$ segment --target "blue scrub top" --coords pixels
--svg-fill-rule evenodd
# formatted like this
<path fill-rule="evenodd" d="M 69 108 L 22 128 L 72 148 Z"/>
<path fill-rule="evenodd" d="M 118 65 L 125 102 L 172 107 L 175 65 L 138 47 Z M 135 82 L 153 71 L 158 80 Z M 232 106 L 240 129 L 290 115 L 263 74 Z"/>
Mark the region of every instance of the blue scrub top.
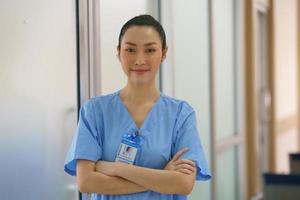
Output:
<path fill-rule="evenodd" d="M 145 119 L 139 130 L 119 95 L 120 91 L 108 95 L 95 97 L 89 100 L 81 107 L 78 125 L 70 148 L 65 161 L 64 170 L 71 175 L 76 175 L 76 160 L 79 159 L 89 160 L 95 162 L 99 160 L 114 161 L 124 133 L 133 133 L 138 130 L 140 135 L 143 139 L 143 143 L 136 156 L 134 165 L 150 168 L 159 169 L 163 169 L 177 151 L 187 146 L 189 150 L 181 157 L 194 161 L 197 167 L 196 180 L 209 180 L 211 176 L 200 140 L 196 124 L 195 110 L 186 102 L 169 97 L 161 93 L 159 98 L 155 103 Z M 119 200 L 123 199 L 140 200 L 161 199 L 165 200 L 172 199 L 187 199 L 187 195 L 167 194 L 163 194 L 150 191 L 124 195 L 112 195 L 92 194 L 92 199 L 102 200 L 107 199 L 115 199 Z"/>

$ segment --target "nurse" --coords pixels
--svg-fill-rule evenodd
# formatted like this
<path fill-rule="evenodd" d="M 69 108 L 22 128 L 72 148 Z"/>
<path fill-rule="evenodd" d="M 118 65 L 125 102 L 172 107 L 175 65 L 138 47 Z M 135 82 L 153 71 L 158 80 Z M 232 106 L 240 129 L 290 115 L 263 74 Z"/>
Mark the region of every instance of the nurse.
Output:
<path fill-rule="evenodd" d="M 119 43 L 117 47 L 118 56 L 123 70 L 127 77 L 127 83 L 123 89 L 108 95 L 95 97 L 87 101 L 81 108 L 78 126 L 64 165 L 65 171 L 71 175 L 76 175 L 79 190 L 84 193 L 90 193 L 93 199 L 127 199 L 148 200 L 187 199 L 187 195 L 192 191 L 195 180 L 207 180 L 211 178 L 210 172 L 206 161 L 196 125 L 195 111 L 187 102 L 166 96 L 156 88 L 155 79 L 160 66 L 167 54 L 167 50 L 165 33 L 160 23 L 149 15 L 141 15 L 131 19 L 123 25 L 119 37 Z"/>

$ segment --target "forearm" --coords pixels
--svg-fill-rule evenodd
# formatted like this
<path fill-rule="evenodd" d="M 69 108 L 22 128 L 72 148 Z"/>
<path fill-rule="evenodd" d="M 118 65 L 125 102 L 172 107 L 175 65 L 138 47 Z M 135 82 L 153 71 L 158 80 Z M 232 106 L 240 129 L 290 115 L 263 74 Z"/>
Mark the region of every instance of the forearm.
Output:
<path fill-rule="evenodd" d="M 162 170 L 147 168 L 131 165 L 124 164 L 120 164 L 119 168 L 116 172 L 118 176 L 133 182 L 144 187 L 149 189 L 160 193 L 173 194 L 189 194 L 192 190 L 194 183 L 195 178 L 195 174 L 189 175 L 184 174 L 179 172 L 166 170 Z"/>
<path fill-rule="evenodd" d="M 145 191 L 147 190 L 143 187 L 120 177 L 114 177 L 105 175 L 98 172 L 92 172 L 86 180 L 84 188 L 86 193 L 97 193 L 114 195 L 121 194 L 127 194 L 141 192 Z"/>
<path fill-rule="evenodd" d="M 84 193 L 91 193 L 108 194 L 112 195 L 123 194 L 127 194 L 141 192 L 145 191 L 147 190 L 143 187 L 125 179 L 120 177 L 113 176 L 109 176 L 99 172 L 96 172 L 95 169 L 94 164 L 88 161 L 78 161 L 77 170 L 77 181 L 79 188 L 80 191 Z"/>

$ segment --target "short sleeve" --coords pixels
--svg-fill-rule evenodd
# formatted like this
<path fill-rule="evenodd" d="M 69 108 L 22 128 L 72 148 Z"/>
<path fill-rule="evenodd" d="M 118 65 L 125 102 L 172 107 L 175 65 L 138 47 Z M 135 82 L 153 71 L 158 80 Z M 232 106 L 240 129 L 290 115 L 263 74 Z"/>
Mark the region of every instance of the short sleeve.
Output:
<path fill-rule="evenodd" d="M 101 137 L 100 137 L 97 129 L 94 106 L 93 107 L 93 103 L 90 99 L 81 107 L 79 117 L 78 125 L 69 150 L 64 164 L 64 170 L 69 174 L 75 176 L 76 174 L 76 164 L 78 159 L 90 160 L 95 162 L 101 159 L 102 153 Z"/>
<path fill-rule="evenodd" d="M 196 176 L 196 180 L 201 180 L 205 181 L 211 178 L 211 174 L 208 165 L 200 139 L 198 132 L 195 111 L 187 104 L 182 106 L 182 109 L 178 117 L 177 128 L 175 129 L 176 133 L 176 137 L 175 142 L 173 155 L 181 149 L 187 147 L 189 150 L 180 157 L 191 160 L 196 164 L 197 170 Z"/>

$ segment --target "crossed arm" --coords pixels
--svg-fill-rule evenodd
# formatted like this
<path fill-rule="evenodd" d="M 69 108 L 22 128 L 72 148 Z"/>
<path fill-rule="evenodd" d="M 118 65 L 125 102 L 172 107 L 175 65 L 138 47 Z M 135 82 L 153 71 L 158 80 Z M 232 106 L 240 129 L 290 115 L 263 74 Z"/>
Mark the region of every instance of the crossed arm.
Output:
<path fill-rule="evenodd" d="M 96 163 L 85 160 L 77 160 L 77 181 L 80 191 L 86 193 L 116 194 L 127 194 L 146 191 L 146 190 L 150 190 L 161 193 L 170 194 L 189 194 L 192 190 L 195 180 L 195 176 L 196 172 L 195 165 L 192 161 L 184 159 L 179 159 L 180 156 L 188 150 L 185 147 L 175 154 L 171 161 L 161 170 L 148 168 L 125 164 L 120 162 L 112 162 L 100 161 Z"/>

